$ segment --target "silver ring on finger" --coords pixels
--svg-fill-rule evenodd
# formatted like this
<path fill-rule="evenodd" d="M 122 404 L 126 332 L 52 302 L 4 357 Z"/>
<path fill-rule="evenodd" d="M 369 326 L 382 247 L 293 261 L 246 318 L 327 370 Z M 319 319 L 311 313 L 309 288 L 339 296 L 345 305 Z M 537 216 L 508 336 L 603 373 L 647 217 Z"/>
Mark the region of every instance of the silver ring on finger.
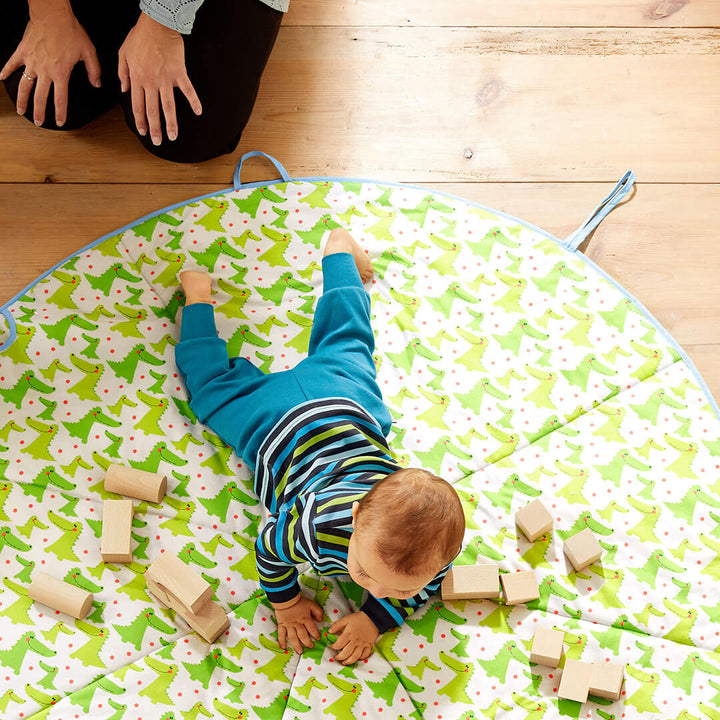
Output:
<path fill-rule="evenodd" d="M 35 77 L 28 75 L 24 70 L 22 73 L 22 77 L 33 82 L 36 80 L 36 77 Z"/>

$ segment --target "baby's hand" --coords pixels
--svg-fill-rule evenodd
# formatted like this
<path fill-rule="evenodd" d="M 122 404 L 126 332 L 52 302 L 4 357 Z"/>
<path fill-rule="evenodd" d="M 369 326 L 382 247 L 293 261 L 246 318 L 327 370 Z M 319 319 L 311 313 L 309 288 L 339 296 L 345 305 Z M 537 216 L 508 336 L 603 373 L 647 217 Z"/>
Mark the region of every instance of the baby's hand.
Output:
<path fill-rule="evenodd" d="M 329 632 L 340 635 L 335 643 L 330 646 L 332 650 L 339 650 L 335 658 L 346 666 L 367 658 L 371 653 L 374 645 L 379 635 L 378 629 L 374 623 L 364 612 L 360 611 L 343 617 L 330 626 Z"/>
<path fill-rule="evenodd" d="M 281 648 L 286 649 L 288 641 L 297 654 L 302 654 L 304 646 L 310 648 L 314 646 L 311 637 L 319 640 L 320 634 L 316 622 L 322 621 L 323 609 L 310 599 L 300 595 L 298 601 L 290 607 L 279 609 L 275 607 L 275 613 L 278 626 L 278 640 Z"/>

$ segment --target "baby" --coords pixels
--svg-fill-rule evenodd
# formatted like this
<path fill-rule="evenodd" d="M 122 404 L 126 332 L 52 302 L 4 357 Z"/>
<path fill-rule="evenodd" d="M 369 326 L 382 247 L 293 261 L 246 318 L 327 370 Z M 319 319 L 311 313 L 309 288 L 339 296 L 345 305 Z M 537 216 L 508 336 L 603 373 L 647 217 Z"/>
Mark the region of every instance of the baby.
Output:
<path fill-rule="evenodd" d="M 422 469 L 402 469 L 393 459 L 386 441 L 392 422 L 376 380 L 369 296 L 363 286 L 374 274 L 370 260 L 346 230 L 333 230 L 323 254 L 323 294 L 317 303 L 307 356 L 292 369 L 266 375 L 245 358 L 228 358 L 225 342 L 218 337 L 213 314 L 210 276 L 190 270 L 179 275 L 186 297 L 176 361 L 190 396 L 190 405 L 200 421 L 217 433 L 255 472 L 253 488 L 271 515 L 256 541 L 256 557 L 261 586 L 275 610 L 280 647 L 286 648 L 288 642 L 298 654 L 320 637 L 317 623 L 323 618 L 322 608 L 301 593 L 296 566 L 308 561 L 319 574 L 346 574 L 368 593 L 359 611 L 336 620 L 328 630 L 339 637 L 331 647 L 337 651 L 337 660 L 347 665 L 368 657 L 379 635 L 400 623 L 436 591 L 461 547 L 465 525 L 458 495 L 446 481 Z"/>

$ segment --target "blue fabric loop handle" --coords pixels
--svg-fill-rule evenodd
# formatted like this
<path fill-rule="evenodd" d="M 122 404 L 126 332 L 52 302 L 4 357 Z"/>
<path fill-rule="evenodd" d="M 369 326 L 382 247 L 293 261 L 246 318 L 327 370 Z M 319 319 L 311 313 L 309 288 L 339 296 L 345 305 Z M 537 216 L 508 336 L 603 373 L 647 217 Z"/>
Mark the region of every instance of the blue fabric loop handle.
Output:
<path fill-rule="evenodd" d="M 3 308 L 0 312 L 7 321 L 10 334 L 8 338 L 0 345 L 0 352 L 2 352 L 13 344 L 17 336 L 17 329 L 14 317 L 13 316 L 8 308 Z"/>
<path fill-rule="evenodd" d="M 282 179 L 287 182 L 290 181 L 290 176 L 280 162 L 271 156 L 261 151 L 252 151 L 243 155 L 236 167 L 233 179 L 233 185 L 235 190 L 240 190 L 243 186 L 240 176 L 243 163 L 249 158 L 261 156 L 269 160 L 278 170 Z"/>
<path fill-rule="evenodd" d="M 627 171 L 612 191 L 595 209 L 588 217 L 583 224 L 563 241 L 562 245 L 571 251 L 576 251 L 579 246 L 595 229 L 602 221 L 627 195 L 630 191 L 635 181 L 635 175 L 633 171 Z"/>

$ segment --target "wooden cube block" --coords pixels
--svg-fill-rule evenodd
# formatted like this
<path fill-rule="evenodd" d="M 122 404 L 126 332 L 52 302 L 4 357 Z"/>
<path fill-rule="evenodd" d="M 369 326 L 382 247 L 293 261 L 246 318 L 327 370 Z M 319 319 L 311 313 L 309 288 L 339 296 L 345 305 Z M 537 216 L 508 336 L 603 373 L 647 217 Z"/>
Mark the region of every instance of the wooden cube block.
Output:
<path fill-rule="evenodd" d="M 148 568 L 145 574 L 147 581 L 151 580 L 162 588 L 164 592 L 175 598 L 176 603 L 185 608 L 188 612 L 197 613 L 203 605 L 211 599 L 213 594 L 212 586 L 175 555 L 164 551 Z"/>
<path fill-rule="evenodd" d="M 112 463 L 108 468 L 104 480 L 104 489 L 111 492 L 155 503 L 159 503 L 165 495 L 167 484 L 167 479 L 165 475 L 157 473 L 152 473 Z"/>
<path fill-rule="evenodd" d="M 594 662 L 589 687 L 589 694 L 601 697 L 608 699 L 615 700 L 620 698 L 624 676 L 624 665 L 607 662 Z"/>
<path fill-rule="evenodd" d="M 28 593 L 31 599 L 79 619 L 85 619 L 92 606 L 93 594 L 78 587 L 65 582 L 44 572 L 35 572 Z"/>
<path fill-rule="evenodd" d="M 553 518 L 540 500 L 536 499 L 514 514 L 517 525 L 529 541 L 533 542 L 547 532 L 553 529 Z"/>
<path fill-rule="evenodd" d="M 133 512 L 133 502 L 127 498 L 117 500 L 106 500 L 103 505 L 103 514 L 101 548 L 102 559 L 108 562 L 132 562 L 131 535 Z"/>
<path fill-rule="evenodd" d="M 580 571 L 600 558 L 603 551 L 596 537 L 589 528 L 585 529 L 569 538 L 565 541 L 563 549 L 568 558 L 576 571 Z"/>
<path fill-rule="evenodd" d="M 530 662 L 531 662 L 555 668 L 559 666 L 563 651 L 564 632 L 548 628 L 540 627 L 536 629 L 531 649 Z"/>
<path fill-rule="evenodd" d="M 229 626 L 230 622 L 225 612 L 219 604 L 211 600 L 204 603 L 197 613 L 190 612 L 185 606 L 180 603 L 174 595 L 167 593 L 163 587 L 150 578 L 147 578 L 147 588 L 161 603 L 174 610 L 186 621 L 189 626 L 209 643 L 214 642 Z"/>
<path fill-rule="evenodd" d="M 534 571 L 523 571 L 521 572 L 502 573 L 501 578 L 506 604 L 517 604 L 527 602 L 539 598 L 539 591 Z"/>
<path fill-rule="evenodd" d="M 441 586 L 441 595 L 444 600 L 493 598 L 500 596 L 499 580 L 499 567 L 494 564 L 478 564 L 476 565 L 456 565 L 450 568 Z"/>
<path fill-rule="evenodd" d="M 561 680 L 558 689 L 558 697 L 579 702 L 586 702 L 589 694 L 589 684 L 593 669 L 592 664 L 577 660 L 571 659 L 567 659 L 563 670 Z"/>

